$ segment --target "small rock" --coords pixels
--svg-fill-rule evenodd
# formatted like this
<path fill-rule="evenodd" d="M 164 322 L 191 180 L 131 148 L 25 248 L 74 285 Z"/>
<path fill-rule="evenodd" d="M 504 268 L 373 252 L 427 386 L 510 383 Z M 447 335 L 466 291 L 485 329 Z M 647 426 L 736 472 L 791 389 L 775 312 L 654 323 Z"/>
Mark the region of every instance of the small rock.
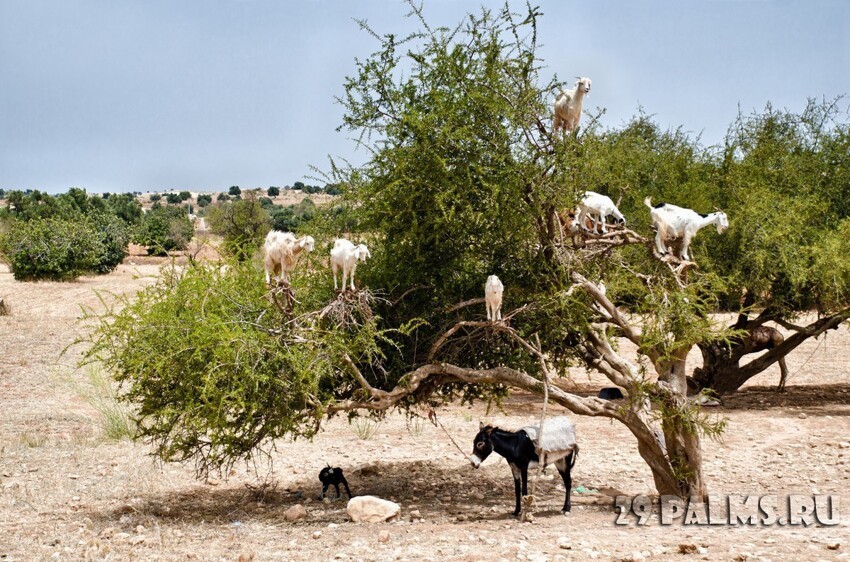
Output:
<path fill-rule="evenodd" d="M 70 474 L 72 475 L 68 475 L 68 478 L 74 480 L 81 478 L 79 477 L 81 476 L 74 474 Z"/>
<path fill-rule="evenodd" d="M 568 537 L 563 536 L 558 539 L 558 548 L 568 550 L 572 549 L 572 545 Z"/>
<path fill-rule="evenodd" d="M 254 552 L 247 552 L 249 553 L 241 553 L 238 559 L 238 562 L 252 562 L 257 554 Z"/>
<path fill-rule="evenodd" d="M 798 416 L 799 419 L 805 419 L 807 418 L 807 414 L 803 413 L 800 413 Z"/>
<path fill-rule="evenodd" d="M 219 483 L 220 482 L 216 479 L 214 478 L 207 478 L 206 483 L 208 485 L 213 486 L 217 486 Z"/>
<path fill-rule="evenodd" d="M 133 537 L 132 537 L 129 542 L 133 545 L 137 545 L 142 543 L 146 541 L 146 536 L 144 535 L 137 535 Z"/>
<path fill-rule="evenodd" d="M 446 495 L 446 496 L 441 497 L 441 501 L 445 503 L 448 503 L 452 501 L 452 497 L 450 495 Z"/>
<path fill-rule="evenodd" d="M 840 543 L 835 543 L 833 544 L 827 545 L 827 548 L 830 550 L 837 550 L 841 547 Z"/>
<path fill-rule="evenodd" d="M 844 449 L 850 449 L 850 442 L 840 442 L 838 445 L 839 448 Z"/>
<path fill-rule="evenodd" d="M 697 553 L 702 555 L 707 554 L 708 551 L 707 548 L 702 547 L 698 547 L 697 549 Z"/>
<path fill-rule="evenodd" d="M 336 523 L 329 523 L 327 526 L 327 528 L 332 530 L 337 528 L 340 526 Z"/>
<path fill-rule="evenodd" d="M 315 539 L 319 539 L 322 535 L 322 531 L 318 530 L 312 533 L 312 538 Z"/>
<path fill-rule="evenodd" d="M 390 534 L 388 530 L 383 530 L 379 533 L 378 537 L 378 541 L 381 543 L 388 543 L 390 539 Z"/>
<path fill-rule="evenodd" d="M 307 517 L 307 512 L 303 505 L 297 504 L 287 509 L 284 513 L 284 518 L 288 521 L 296 521 Z"/>
<path fill-rule="evenodd" d="M 697 547 L 693 544 L 678 544 L 679 554 L 693 554 L 697 552 Z"/>
<path fill-rule="evenodd" d="M 137 525 L 134 530 L 137 534 L 141 534 L 145 532 L 146 530 L 146 528 L 142 525 Z"/>
<path fill-rule="evenodd" d="M 486 495 L 480 492 L 476 492 L 473 496 L 475 499 L 480 501 L 485 499 Z"/>
<path fill-rule="evenodd" d="M 411 520 L 421 519 L 421 514 L 419 510 L 417 509 L 418 510 L 414 510 L 410 511 L 409 515 Z"/>

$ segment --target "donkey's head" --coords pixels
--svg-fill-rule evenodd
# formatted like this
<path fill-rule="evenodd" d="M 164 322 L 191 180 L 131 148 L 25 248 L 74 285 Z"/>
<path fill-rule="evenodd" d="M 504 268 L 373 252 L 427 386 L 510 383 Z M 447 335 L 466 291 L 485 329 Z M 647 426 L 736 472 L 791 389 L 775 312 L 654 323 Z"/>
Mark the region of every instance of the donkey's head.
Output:
<path fill-rule="evenodd" d="M 479 468 L 481 464 L 493 451 L 493 445 L 491 439 L 492 432 L 497 428 L 481 423 L 478 433 L 474 439 L 474 449 L 472 455 L 468 458 L 474 468 Z"/>

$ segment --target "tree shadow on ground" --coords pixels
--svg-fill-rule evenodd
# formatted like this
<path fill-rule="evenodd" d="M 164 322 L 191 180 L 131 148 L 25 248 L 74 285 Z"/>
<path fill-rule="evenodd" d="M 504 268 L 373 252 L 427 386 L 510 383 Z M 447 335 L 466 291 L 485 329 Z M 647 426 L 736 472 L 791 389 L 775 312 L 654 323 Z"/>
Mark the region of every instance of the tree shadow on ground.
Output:
<path fill-rule="evenodd" d="M 322 489 L 318 478 L 305 476 L 284 489 L 273 482 L 255 486 L 201 486 L 160 494 L 142 495 L 117 509 L 92 510 L 84 514 L 98 525 L 132 528 L 137 525 L 189 523 L 235 524 L 247 521 L 259 521 L 269 524 L 322 525 L 347 522 L 347 495 L 337 500 L 331 487 L 332 500 L 319 501 L 317 497 Z M 513 481 L 505 462 L 495 462 L 478 470 L 465 466 L 446 467 L 432 461 L 372 462 L 352 470 L 346 475 L 354 495 L 372 495 L 398 502 L 402 505 L 401 519 L 410 520 L 410 511 L 418 510 L 422 519 L 432 522 L 511 520 L 514 503 Z M 540 498 L 535 517 L 563 517 L 560 511 L 564 498 L 563 486 L 558 472 L 551 467 L 536 483 L 536 495 Z M 582 486 L 593 491 L 585 493 L 573 492 L 572 499 L 573 506 L 583 506 L 587 509 L 613 510 L 613 496 L 622 492 L 597 486 L 575 479 L 574 487 Z M 288 523 L 283 514 L 288 508 L 299 503 L 305 505 L 309 514 L 308 518 L 297 523 Z"/>
<path fill-rule="evenodd" d="M 746 387 L 735 393 L 723 397 L 723 410 L 766 410 L 776 408 L 794 408 L 795 412 L 788 412 L 788 415 L 798 415 L 800 410 L 812 415 L 850 416 L 850 382 L 822 385 L 787 386 L 785 392 L 778 392 L 775 387 L 756 386 Z"/>

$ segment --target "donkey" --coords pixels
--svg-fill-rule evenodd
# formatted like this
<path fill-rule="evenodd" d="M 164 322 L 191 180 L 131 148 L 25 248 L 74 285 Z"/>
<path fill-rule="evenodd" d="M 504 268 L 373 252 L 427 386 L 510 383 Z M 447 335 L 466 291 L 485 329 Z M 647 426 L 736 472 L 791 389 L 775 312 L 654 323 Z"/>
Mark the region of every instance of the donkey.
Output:
<path fill-rule="evenodd" d="M 482 462 L 494 451 L 506 459 L 512 471 L 515 485 L 516 506 L 513 515 L 518 516 L 521 510 L 521 497 L 527 494 L 528 469 L 537 467 L 539 460 L 537 451 L 539 428 L 534 426 L 523 428 L 516 432 L 507 431 L 482 423 L 474 441 L 474 450 L 469 459 L 474 468 L 479 468 Z M 555 465 L 563 480 L 565 488 L 565 500 L 562 512 L 566 514 L 571 511 L 571 470 L 575 464 L 579 448 L 576 442 L 574 425 L 567 417 L 557 417 L 544 422 L 543 443 L 539 443 L 543 459 L 544 467 L 549 464 Z"/>

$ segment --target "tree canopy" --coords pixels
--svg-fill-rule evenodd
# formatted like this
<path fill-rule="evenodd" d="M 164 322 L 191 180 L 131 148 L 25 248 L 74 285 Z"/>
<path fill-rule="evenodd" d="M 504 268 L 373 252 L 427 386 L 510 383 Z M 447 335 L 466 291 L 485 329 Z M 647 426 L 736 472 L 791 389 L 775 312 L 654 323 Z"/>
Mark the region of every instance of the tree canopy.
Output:
<path fill-rule="evenodd" d="M 259 265 L 248 262 L 225 273 L 200 266 L 162 280 L 133 302 L 104 316 L 89 357 L 102 359 L 129 388 L 128 398 L 139 405 L 143 426 L 165 459 L 198 459 L 201 471 L 248 456 L 280 434 L 309 435 L 329 413 L 366 411 L 377 415 L 395 406 L 418 412 L 449 400 L 499 400 L 510 387 L 549 393 L 550 399 L 576 413 L 614 418 L 630 428 L 662 494 L 704 496 L 701 436 L 716 437 L 725 427 L 688 398 L 687 352 L 697 344 L 710 353 L 732 353 L 753 321 L 790 322 L 813 306 L 822 317 L 810 326 L 794 326 L 803 339 L 840 324 L 848 315 L 847 191 L 847 126 L 837 103 L 813 102 L 802 116 L 772 110 L 737 119 L 724 146 L 707 148 L 679 130 L 663 131 L 644 113 L 621 128 L 602 130 L 593 115 L 584 115 L 581 131 L 563 138 L 550 136 L 552 95 L 563 85 L 555 76 L 546 81 L 537 52 L 538 11 L 480 10 L 453 28 L 431 28 L 417 4 L 410 5 L 421 30 L 403 38 L 362 27 L 378 41 L 378 51 L 357 63 L 339 99 L 346 112 L 342 125 L 370 149 L 371 159 L 359 168 L 331 162 L 330 182 L 342 191 L 342 201 L 306 227 L 324 249 L 339 235 L 368 243 L 373 257 L 357 274 L 366 290 L 333 295 L 320 255 L 302 261 L 289 289 L 298 299 L 281 301 L 281 287 L 264 290 Z M 727 233 L 703 231 L 692 244 L 693 263 L 655 255 L 646 196 L 706 212 L 720 206 L 731 216 Z M 610 195 L 628 219 L 628 227 L 571 241 L 557 214 L 574 207 L 586 189 Z M 576 365 L 600 371 L 629 396 L 625 404 L 578 396 L 554 383 Z M 504 323 L 483 320 L 483 283 L 493 273 L 505 282 Z M 717 325 L 712 313 L 732 310 L 746 318 L 733 326 Z M 617 351 L 620 338 L 636 344 L 641 357 L 634 363 Z M 731 374 L 693 377 L 699 387 L 715 388 Z M 165 346 L 165 332 L 175 352 L 165 358 L 140 351 Z M 764 368 L 780 356 L 780 348 L 767 353 Z M 139 325 L 168 326 L 164 330 L 137 331 Z M 235 376 L 226 384 L 215 383 L 228 372 Z"/>

